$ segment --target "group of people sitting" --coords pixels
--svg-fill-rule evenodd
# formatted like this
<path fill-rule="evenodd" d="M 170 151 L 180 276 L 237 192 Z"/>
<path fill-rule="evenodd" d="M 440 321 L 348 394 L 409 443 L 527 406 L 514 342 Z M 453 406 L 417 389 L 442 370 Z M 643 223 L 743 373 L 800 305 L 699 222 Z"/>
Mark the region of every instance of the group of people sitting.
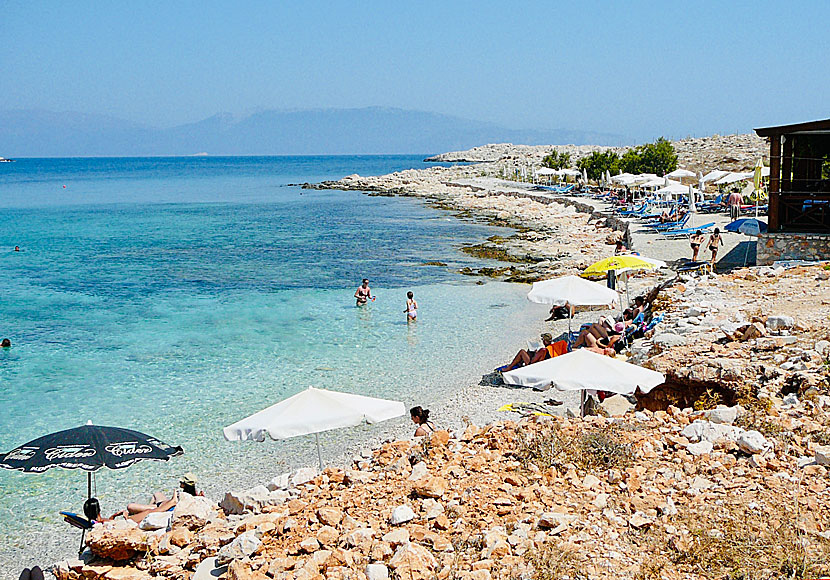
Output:
<path fill-rule="evenodd" d="M 554 341 L 550 333 L 541 334 L 542 346 L 537 349 L 521 349 L 509 364 L 497 368 L 496 372 L 504 372 L 559 356 L 577 348 L 584 348 L 602 355 L 613 357 L 626 348 L 628 341 L 642 335 L 652 321 L 650 303 L 647 296 L 637 296 L 632 306 L 613 318 L 601 316 L 597 322 L 583 325 L 573 341 L 565 340 Z M 573 307 L 568 303 L 563 306 L 556 306 L 551 309 L 551 317 L 546 320 L 554 320 L 558 318 L 557 314 L 565 314 L 564 318 L 573 316 Z"/>

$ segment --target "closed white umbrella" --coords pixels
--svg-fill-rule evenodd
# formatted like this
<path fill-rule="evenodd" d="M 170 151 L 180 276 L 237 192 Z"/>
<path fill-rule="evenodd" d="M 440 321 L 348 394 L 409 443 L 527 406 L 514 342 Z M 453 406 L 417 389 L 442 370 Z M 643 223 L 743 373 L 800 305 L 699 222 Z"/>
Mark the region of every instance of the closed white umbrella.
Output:
<path fill-rule="evenodd" d="M 616 291 L 595 282 L 589 281 L 577 276 L 570 275 L 554 279 L 537 282 L 534 282 L 530 291 L 527 296 L 528 300 L 536 303 L 556 305 L 564 305 L 566 302 L 573 306 L 613 305 L 618 301 L 619 297 Z M 569 314 L 569 336 L 571 319 Z"/>
<path fill-rule="evenodd" d="M 661 373 L 625 362 L 584 349 L 578 349 L 573 352 L 503 373 L 504 383 L 540 389 L 552 385 L 560 391 L 582 390 L 584 395 L 585 390 L 599 390 L 623 394 L 633 394 L 639 388 L 643 393 L 647 393 L 657 386 L 665 382 L 665 377 Z"/>
<path fill-rule="evenodd" d="M 222 429 L 224 436 L 229 441 L 251 440 L 264 441 L 267 435 L 276 440 L 341 428 L 352 427 L 365 422 L 370 424 L 401 416 L 406 412 L 402 402 L 309 387 L 308 389 Z M 317 437 L 318 458 L 321 470 L 322 464 L 319 442 Z"/>

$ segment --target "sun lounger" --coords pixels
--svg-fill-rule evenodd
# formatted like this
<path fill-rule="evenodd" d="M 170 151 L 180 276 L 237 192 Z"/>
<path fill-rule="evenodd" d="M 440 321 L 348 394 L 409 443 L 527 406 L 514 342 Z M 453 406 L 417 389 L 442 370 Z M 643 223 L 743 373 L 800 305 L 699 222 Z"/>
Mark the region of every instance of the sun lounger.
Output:
<path fill-rule="evenodd" d="M 715 225 L 715 221 L 705 224 L 700 226 L 684 228 L 678 228 L 658 231 L 658 234 L 668 239 L 675 239 L 690 236 L 699 230 L 703 233 L 708 233 L 711 228 Z"/>
<path fill-rule="evenodd" d="M 702 273 L 707 273 L 711 272 L 712 268 L 711 263 L 707 261 L 698 261 L 694 262 L 690 261 L 676 266 L 675 270 L 679 273 L 697 272 Z"/>
<path fill-rule="evenodd" d="M 684 228 L 688 221 L 690 217 L 690 213 L 687 213 L 679 220 L 673 222 L 669 222 L 653 224 L 644 224 L 644 226 L 659 232 L 659 231 L 663 231 L 679 229 Z"/>
<path fill-rule="evenodd" d="M 75 513 L 71 512 L 61 511 L 60 513 L 66 522 L 73 526 L 82 530 L 82 532 L 79 550 L 79 556 L 83 552 L 84 546 L 84 540 L 85 532 L 93 527 L 93 522 Z"/>

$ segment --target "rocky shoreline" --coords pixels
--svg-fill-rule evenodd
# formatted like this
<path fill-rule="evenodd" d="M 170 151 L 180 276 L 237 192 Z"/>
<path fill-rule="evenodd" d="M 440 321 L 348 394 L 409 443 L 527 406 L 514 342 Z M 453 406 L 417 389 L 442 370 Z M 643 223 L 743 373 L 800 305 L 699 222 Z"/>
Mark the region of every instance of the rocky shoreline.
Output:
<path fill-rule="evenodd" d="M 167 520 L 150 523 L 147 530 L 123 523 L 95 527 L 84 556 L 57 564 L 53 571 L 59 580 L 181 578 L 269 579 L 420 578 L 620 578 L 813 577 L 830 574 L 830 332 L 830 273 L 819 265 L 789 269 L 749 268 L 718 276 L 683 275 L 664 288 L 654 305 L 665 317 L 653 334 L 633 346 L 631 360 L 665 373 L 667 384 L 638 399 L 638 410 L 620 396 L 605 400 L 596 417 L 533 417 L 478 426 L 474 420 L 421 441 L 393 438 L 359 454 L 348 469 L 300 470 L 249 490 L 228 492 L 221 502 L 186 497 Z M 483 219 L 518 229 L 517 234 L 466 250 L 495 264 L 468 273 L 522 281 L 573 273 L 611 252 L 610 242 L 627 234 L 626 226 L 578 200 L 546 195 L 483 174 L 481 165 L 406 171 L 379 177 L 350 176 L 334 183 L 308 185 L 415 197 L 467 219 Z M 481 407 L 501 396 L 516 401 L 514 390 L 485 384 L 465 388 L 452 404 Z M 655 272 L 634 280 L 638 288 L 654 287 L 666 277 Z M 540 402 L 551 395 L 522 393 L 517 397 Z"/>

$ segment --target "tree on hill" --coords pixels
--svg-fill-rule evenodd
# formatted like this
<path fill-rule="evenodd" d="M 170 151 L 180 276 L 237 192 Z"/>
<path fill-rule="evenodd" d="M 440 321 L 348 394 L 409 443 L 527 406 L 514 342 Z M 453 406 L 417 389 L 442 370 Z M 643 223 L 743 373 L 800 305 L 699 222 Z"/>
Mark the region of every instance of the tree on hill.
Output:
<path fill-rule="evenodd" d="M 658 175 L 663 175 L 677 169 L 677 155 L 671 142 L 662 137 L 653 143 L 638 146 L 625 152 L 620 161 L 620 167 L 623 171 L 634 174 L 645 173 L 652 173 Z"/>
<path fill-rule="evenodd" d="M 599 180 L 604 172 L 607 170 L 613 175 L 619 172 L 620 166 L 620 158 L 618 154 L 612 150 L 608 150 L 603 152 L 594 151 L 588 156 L 582 158 L 577 162 L 577 166 L 580 170 L 585 169 L 589 179 Z"/>
<path fill-rule="evenodd" d="M 569 167 L 571 163 L 571 157 L 569 153 L 565 152 L 560 152 L 553 150 L 550 154 L 544 157 L 541 164 L 545 167 L 556 170 Z"/>

